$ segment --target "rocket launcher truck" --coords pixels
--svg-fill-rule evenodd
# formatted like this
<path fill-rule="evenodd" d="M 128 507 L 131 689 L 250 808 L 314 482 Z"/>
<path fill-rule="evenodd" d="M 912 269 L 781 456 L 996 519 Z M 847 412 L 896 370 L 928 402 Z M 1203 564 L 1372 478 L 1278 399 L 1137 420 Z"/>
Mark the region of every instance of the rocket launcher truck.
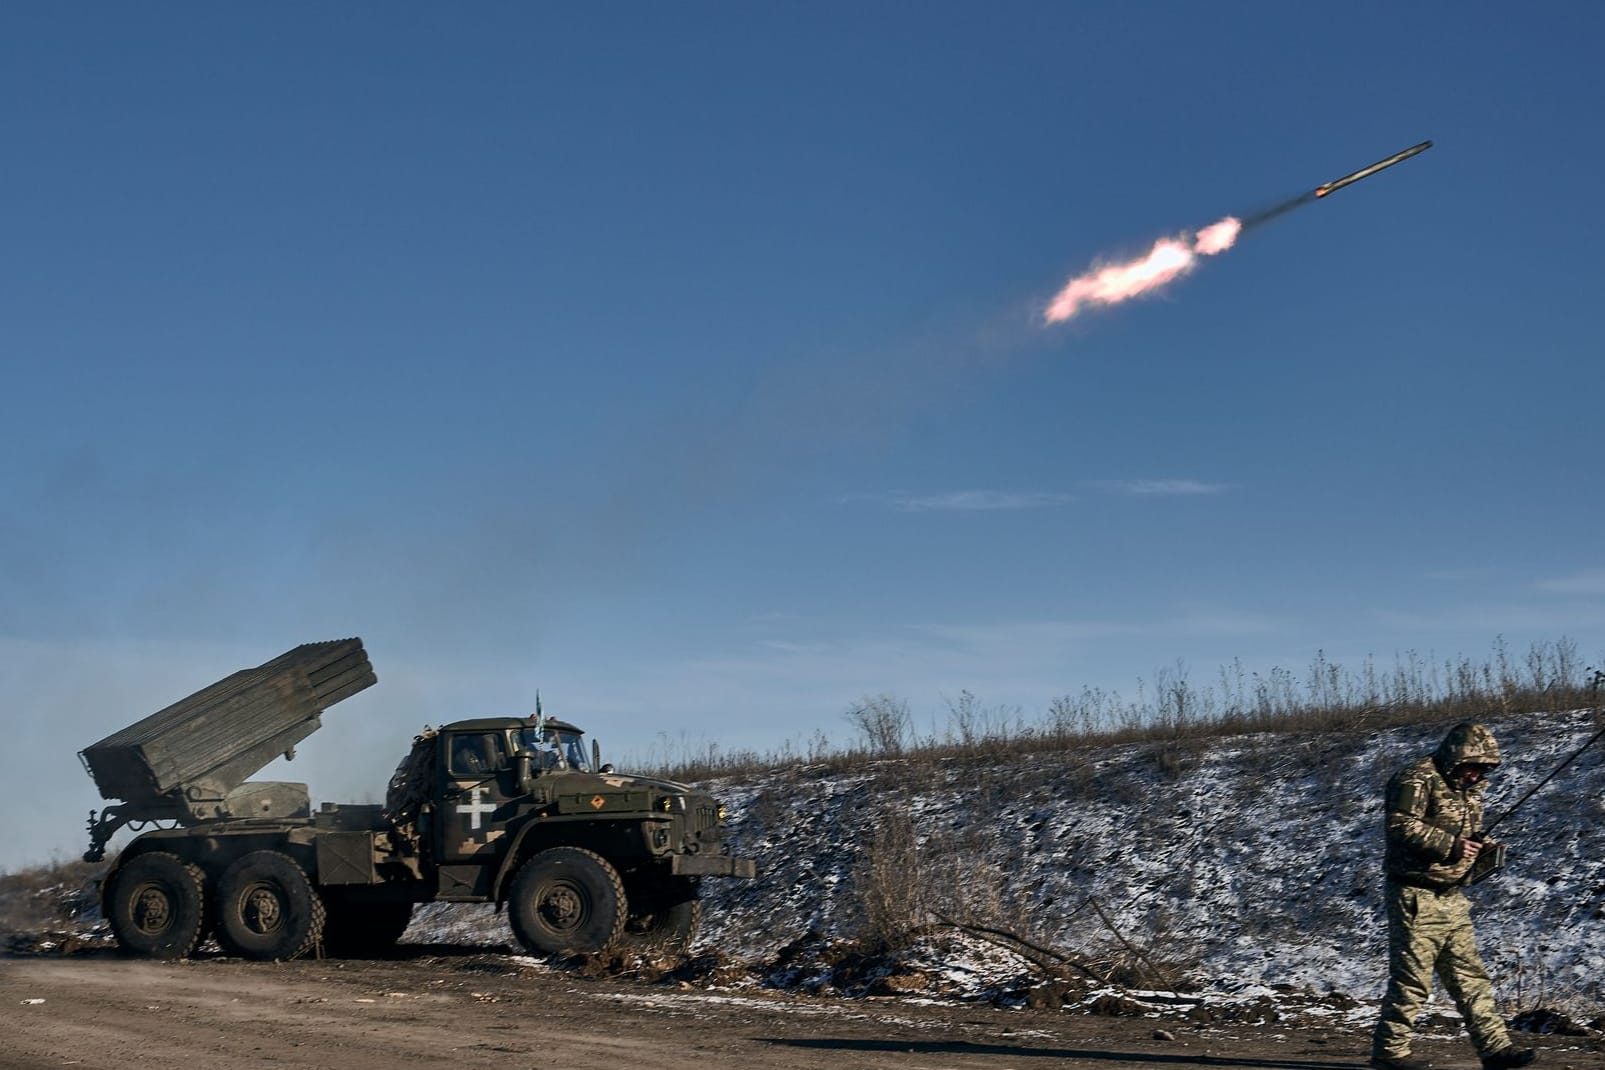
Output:
<path fill-rule="evenodd" d="M 384 804 L 324 804 L 313 810 L 306 784 L 248 779 L 318 729 L 325 709 L 377 682 L 360 638 L 302 645 L 256 668 L 241 670 L 85 748 L 79 755 L 109 806 L 90 816 L 88 861 L 100 860 L 112 836 L 125 826 L 140 832 L 118 854 L 101 884 L 103 914 L 123 950 L 171 959 L 186 956 L 210 936 L 228 953 L 264 961 L 313 954 L 364 956 L 382 954 L 401 938 L 417 902 L 490 902 L 506 910 L 513 935 L 533 954 L 586 954 L 617 946 L 673 950 L 688 946 L 700 920 L 699 884 L 704 877 L 754 877 L 755 864 L 724 852 L 725 810 L 712 796 L 680 783 L 616 773 L 575 725 L 551 718 L 492 717 L 458 721 L 418 734 L 390 780 Z"/>

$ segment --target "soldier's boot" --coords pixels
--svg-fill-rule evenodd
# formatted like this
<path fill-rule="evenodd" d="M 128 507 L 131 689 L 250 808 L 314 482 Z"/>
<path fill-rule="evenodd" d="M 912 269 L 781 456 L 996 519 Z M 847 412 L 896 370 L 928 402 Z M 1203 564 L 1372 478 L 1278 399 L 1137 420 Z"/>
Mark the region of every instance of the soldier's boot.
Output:
<path fill-rule="evenodd" d="M 1533 1063 L 1537 1057 L 1536 1049 L 1529 1048 L 1518 1048 L 1512 1045 L 1481 1056 L 1481 1064 L 1484 1070 L 1508 1070 Z"/>
<path fill-rule="evenodd" d="M 1408 1055 L 1396 1056 L 1398 1057 L 1376 1056 L 1372 1057 L 1369 1064 L 1372 1070 L 1431 1070 L 1432 1063 L 1424 1058 Z"/>

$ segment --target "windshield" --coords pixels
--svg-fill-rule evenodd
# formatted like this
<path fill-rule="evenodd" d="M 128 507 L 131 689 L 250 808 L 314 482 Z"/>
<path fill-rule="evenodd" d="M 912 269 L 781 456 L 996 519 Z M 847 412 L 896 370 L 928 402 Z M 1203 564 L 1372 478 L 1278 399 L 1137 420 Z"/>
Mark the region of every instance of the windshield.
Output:
<path fill-rule="evenodd" d="M 590 761 L 583 744 L 584 738 L 580 732 L 549 727 L 538 728 L 533 725 L 518 729 L 518 749 L 532 752 L 535 756 L 535 768 L 540 769 L 570 769 L 585 772 L 590 772 Z"/>

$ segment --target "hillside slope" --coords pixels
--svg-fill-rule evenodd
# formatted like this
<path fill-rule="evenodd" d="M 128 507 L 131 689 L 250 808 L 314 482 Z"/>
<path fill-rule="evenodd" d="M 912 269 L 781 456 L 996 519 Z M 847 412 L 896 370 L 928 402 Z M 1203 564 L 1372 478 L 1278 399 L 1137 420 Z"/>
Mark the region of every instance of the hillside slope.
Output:
<path fill-rule="evenodd" d="M 1393 768 L 1436 747 L 1447 725 L 1378 732 L 1346 732 L 1300 737 L 1272 734 L 1102 748 L 1032 757 L 943 763 L 928 772 L 891 760 L 861 774 L 813 777 L 804 769 L 713 787 L 732 803 L 735 851 L 758 859 L 759 881 L 708 883 L 703 943 L 751 960 L 773 960 L 778 949 L 816 939 L 880 931 L 864 897 L 913 913 L 934 908 L 946 917 L 1004 927 L 1058 950 L 1099 961 L 1131 944 L 1152 961 L 1207 989 L 1271 984 L 1375 999 L 1384 985 L 1385 947 L 1380 874 L 1382 787 Z M 1523 1005 L 1572 1001 L 1599 1010 L 1605 997 L 1605 753 L 1605 742 L 1590 749 L 1498 831 L 1512 849 L 1506 872 L 1472 889 L 1485 956 L 1507 999 Z M 1507 756 L 1487 795 L 1494 819 L 1597 730 L 1586 712 L 1489 719 Z"/>

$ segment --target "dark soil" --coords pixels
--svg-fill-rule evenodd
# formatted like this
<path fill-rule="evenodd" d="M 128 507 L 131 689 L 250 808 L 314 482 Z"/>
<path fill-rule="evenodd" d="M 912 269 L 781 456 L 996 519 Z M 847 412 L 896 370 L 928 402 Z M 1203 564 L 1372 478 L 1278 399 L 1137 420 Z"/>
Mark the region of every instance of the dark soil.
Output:
<path fill-rule="evenodd" d="M 313 960 L 266 964 L 206 955 L 183 963 L 130 959 L 105 950 L 0 958 L 0 1067 L 22 1070 L 61 1066 L 285 1068 L 380 1070 L 443 1066 L 505 1070 L 582 1070 L 631 1064 L 659 1070 L 1018 1070 L 1029 1067 L 1250 1067 L 1277 1070 L 1337 1070 L 1366 1065 L 1366 1029 L 1279 1021 L 1273 1025 L 1191 1020 L 1183 1013 L 1156 1019 L 1105 1007 L 1106 1013 L 935 1002 L 899 994 L 859 998 L 806 997 L 760 989 L 711 987 L 667 972 L 655 981 L 543 965 L 482 950 L 420 947 L 383 961 Z M 1521 1040 L 1544 1049 L 1540 1066 L 1605 1070 L 1605 1049 L 1597 1037 L 1550 1034 Z M 1441 1067 L 1476 1067 L 1471 1047 L 1452 1030 L 1439 1030 L 1417 1048 Z"/>

